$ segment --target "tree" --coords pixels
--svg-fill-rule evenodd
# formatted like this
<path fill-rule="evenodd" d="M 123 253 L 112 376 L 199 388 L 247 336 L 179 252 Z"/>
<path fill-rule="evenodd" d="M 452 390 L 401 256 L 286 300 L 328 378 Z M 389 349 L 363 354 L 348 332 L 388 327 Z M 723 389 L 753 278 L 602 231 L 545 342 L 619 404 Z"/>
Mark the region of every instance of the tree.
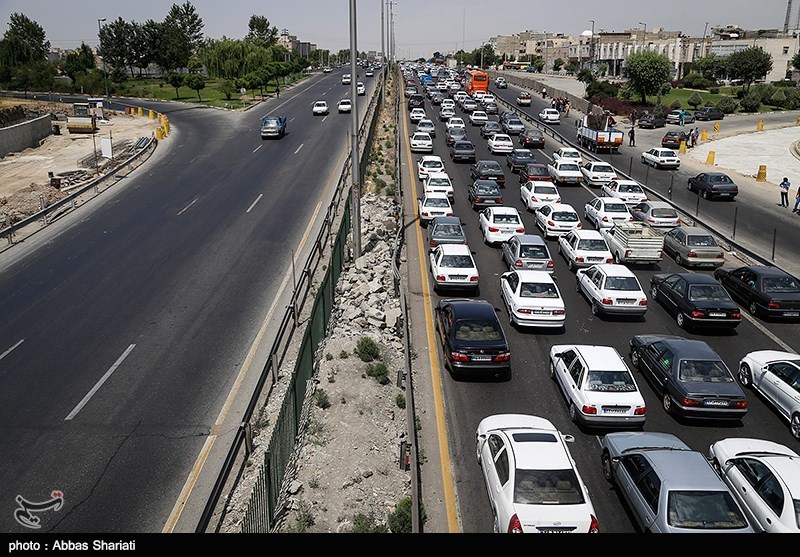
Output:
<path fill-rule="evenodd" d="M 691 96 L 687 99 L 687 103 L 695 110 L 703 103 L 702 99 L 697 92 L 693 92 Z"/>
<path fill-rule="evenodd" d="M 145 25 L 134 22 L 130 22 L 130 32 L 128 44 L 129 53 L 128 58 L 129 67 L 131 75 L 133 75 L 133 69 L 138 68 L 141 77 L 143 69 L 147 67 L 154 57 L 153 54 L 154 50 L 152 45 L 148 40 L 148 32 Z"/>
<path fill-rule="evenodd" d="M 106 25 L 102 26 L 99 32 L 99 38 L 100 42 L 98 53 L 102 58 L 105 65 L 112 68 L 123 68 L 128 67 L 131 58 L 130 53 L 130 46 L 133 32 L 131 25 L 119 17 L 118 19 Z"/>
<path fill-rule="evenodd" d="M 578 66 L 576 62 L 572 61 L 569 61 L 564 67 L 565 71 L 569 74 L 573 74 L 578 71 Z"/>
<path fill-rule="evenodd" d="M 668 57 L 651 51 L 645 51 L 629 55 L 626 61 L 626 66 L 629 87 L 640 96 L 643 104 L 647 104 L 647 95 L 657 94 L 664 83 L 669 79 L 671 71 L 671 64 Z"/>
<path fill-rule="evenodd" d="M 560 58 L 556 58 L 553 62 L 553 66 L 552 67 L 554 72 L 559 72 L 564 64 L 564 60 Z"/>
<path fill-rule="evenodd" d="M 792 68 L 800 70 L 800 52 L 793 56 L 790 62 Z"/>
<path fill-rule="evenodd" d="M 590 84 L 595 81 L 595 77 L 589 69 L 581 69 L 578 73 L 576 78 L 586 86 Z"/>
<path fill-rule="evenodd" d="M 711 80 L 715 80 L 717 75 L 723 71 L 725 63 L 724 59 L 717 57 L 714 53 L 710 53 L 709 55 L 699 60 L 697 64 L 699 70 L 703 77 Z"/>
<path fill-rule="evenodd" d="M 735 99 L 729 96 L 724 96 L 718 101 L 716 106 L 726 114 L 730 114 L 736 111 L 738 105 Z"/>
<path fill-rule="evenodd" d="M 773 69 L 772 56 L 760 47 L 748 47 L 750 48 L 735 52 L 727 57 L 726 62 L 726 68 L 731 79 L 739 79 L 743 82 L 745 90 L 749 90 L 750 85 L 756 80 L 764 77 Z"/>
<path fill-rule="evenodd" d="M 757 112 L 760 107 L 761 103 L 761 99 L 759 95 L 753 92 L 749 92 L 741 99 L 740 103 L 742 110 L 746 112 Z"/>
<path fill-rule="evenodd" d="M 784 106 L 787 100 L 785 93 L 783 92 L 783 88 L 776 88 L 775 92 L 770 98 L 770 104 L 780 107 Z"/>
<path fill-rule="evenodd" d="M 266 17 L 257 15 L 251 15 L 248 25 L 249 33 L 245 36 L 245 40 L 266 48 L 271 46 L 277 42 L 278 30 L 276 26 L 271 26 L 270 22 Z"/>
<path fill-rule="evenodd" d="M 21 62 L 34 61 L 46 61 L 50 48 L 50 42 L 46 40 L 46 34 L 44 30 L 40 25 L 23 14 L 15 12 L 11 14 L 7 30 L 3 36 L 4 40 L 12 40 L 12 42 L 21 43 L 25 45 L 24 49 L 30 56 L 29 60 L 20 60 Z"/>
<path fill-rule="evenodd" d="M 201 75 L 194 74 L 187 74 L 184 78 L 184 84 L 191 89 L 196 91 L 198 95 L 198 100 L 202 101 L 200 94 L 200 90 L 202 90 L 205 86 L 205 82 Z"/>
<path fill-rule="evenodd" d="M 202 20 L 197 13 L 193 5 L 188 0 L 182 5 L 173 4 L 169 12 L 164 21 L 167 26 L 172 26 L 180 32 L 183 40 L 187 43 L 190 54 L 194 53 L 202 46 L 203 40 L 203 29 L 204 25 Z"/>
<path fill-rule="evenodd" d="M 68 52 L 61 65 L 62 69 L 74 82 L 76 75 L 80 72 L 88 72 L 96 67 L 94 55 L 90 47 L 82 42 L 80 48 Z"/>
<path fill-rule="evenodd" d="M 176 100 L 180 99 L 179 98 L 179 87 L 184 84 L 184 76 L 175 72 L 167 72 L 163 77 L 166 82 L 171 86 L 175 88 L 176 94 Z"/>
<path fill-rule="evenodd" d="M 220 82 L 219 87 L 220 91 L 225 95 L 226 99 L 230 101 L 235 93 L 236 94 L 239 89 L 236 87 L 236 83 L 232 80 L 228 79 L 225 79 Z"/>

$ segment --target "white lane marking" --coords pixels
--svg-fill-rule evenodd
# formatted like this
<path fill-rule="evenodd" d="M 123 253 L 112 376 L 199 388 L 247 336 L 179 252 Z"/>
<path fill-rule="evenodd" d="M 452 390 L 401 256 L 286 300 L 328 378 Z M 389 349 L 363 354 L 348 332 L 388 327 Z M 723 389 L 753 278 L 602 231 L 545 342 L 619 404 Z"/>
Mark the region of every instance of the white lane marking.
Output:
<path fill-rule="evenodd" d="M 131 344 L 117 360 L 86 395 L 78 404 L 67 416 L 64 421 L 72 420 L 89 401 L 96 392 L 121 364 L 134 348 L 137 344 Z"/>
<path fill-rule="evenodd" d="M 297 154 L 302 148 L 304 145 L 305 144 L 301 144 L 296 150 L 293 154 Z"/>
<path fill-rule="evenodd" d="M 748 320 L 758 329 L 774 342 L 784 349 L 786 352 L 795 353 L 795 349 L 794 349 L 784 342 L 773 333 L 765 327 L 752 316 L 745 312 L 744 308 L 742 308 L 741 313 L 742 317 Z"/>
<path fill-rule="evenodd" d="M 290 119 L 289 122 L 291 122 L 295 120 L 295 117 L 294 117 Z"/>
<path fill-rule="evenodd" d="M 256 199 L 250 206 L 247 210 L 246 213 L 249 213 L 260 200 L 263 196 L 263 194 L 259 194 L 259 195 Z"/>
<path fill-rule="evenodd" d="M 180 215 L 188 209 L 195 203 L 197 202 L 199 198 L 196 198 L 185 207 L 180 211 L 178 212 L 176 216 L 178 216 Z"/>
<path fill-rule="evenodd" d="M 10 353 L 16 348 L 24 342 L 24 339 L 21 339 L 15 344 L 0 355 L 0 360 L 1 360 Z"/>
<path fill-rule="evenodd" d="M 322 93 L 322 96 L 326 95 L 328 91 L 326 91 Z"/>
<path fill-rule="evenodd" d="M 323 124 L 324 122 L 327 118 L 327 116 L 325 116 L 322 120 Z"/>
<path fill-rule="evenodd" d="M 300 94 L 308 90 L 316 84 L 312 82 L 309 86 L 302 90 L 297 92 L 293 97 L 287 100 L 275 107 L 271 110 L 271 113 L 275 111 L 280 108 L 286 104 L 290 102 Z M 269 114 L 268 112 L 265 116 Z"/>
<path fill-rule="evenodd" d="M 259 145 L 259 146 L 255 148 L 252 152 L 254 153 L 262 147 L 264 145 Z"/>

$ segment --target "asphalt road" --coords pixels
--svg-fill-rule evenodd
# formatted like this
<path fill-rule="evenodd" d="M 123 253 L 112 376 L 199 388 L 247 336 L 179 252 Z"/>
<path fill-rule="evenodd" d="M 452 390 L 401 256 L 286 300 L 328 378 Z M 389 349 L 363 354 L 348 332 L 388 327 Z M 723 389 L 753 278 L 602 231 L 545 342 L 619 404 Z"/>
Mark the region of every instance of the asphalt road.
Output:
<path fill-rule="evenodd" d="M 567 321 L 564 333 L 533 329 L 527 330 L 511 326 L 499 292 L 499 276 L 505 271 L 498 248 L 484 245 L 478 226 L 478 213 L 472 210 L 466 200 L 466 188 L 471 181 L 467 163 L 451 163 L 444 140 L 444 125 L 435 119 L 437 128 L 434 152 L 442 157 L 455 186 L 455 214 L 461 218 L 481 276 L 481 289 L 479 297 L 490 301 L 498 311 L 511 347 L 512 359 L 512 379 L 508 382 L 460 381 L 442 371 L 442 390 L 461 530 L 468 533 L 492 531 L 492 516 L 482 476 L 475 459 L 475 430 L 480 420 L 489 415 L 500 413 L 524 413 L 547 417 L 562 431 L 576 436 L 570 449 L 588 486 L 603 532 L 636 532 L 634 524 L 624 503 L 601 475 L 598 431 L 583 431 L 570 421 L 565 403 L 556 384 L 548 378 L 548 353 L 553 344 L 571 343 L 609 345 L 615 347 L 628 360 L 628 343 L 633 335 L 648 333 L 680 335 L 704 340 L 721 355 L 731 369 L 736 369 L 739 359 L 749 351 L 760 349 L 781 349 L 776 338 L 797 350 L 800 346 L 797 340 L 800 325 L 767 323 L 747 317 L 735 332 L 686 333 L 664 309 L 651 301 L 644 321 L 593 317 L 587 302 L 575 289 L 575 278 L 557 252 L 557 241 L 547 242 L 556 262 L 554 275 L 566 304 Z M 705 453 L 712 442 L 729 436 L 766 438 L 791 446 L 796 445 L 782 419 L 754 393 L 748 395 L 749 411 L 742 423 L 698 423 L 678 420 L 665 414 L 653 389 L 641 374 L 634 373 L 648 407 L 647 431 L 662 431 L 674 433 L 694 449 Z M 539 234 L 530 212 L 526 213 L 520 200 L 518 178 L 506 170 L 505 204 L 516 207 L 522 214 L 527 232 Z M 577 186 L 559 187 L 563 203 L 571 204 L 582 216 L 584 204 L 598 192 Z M 647 292 L 652 273 L 681 271 L 672 259 L 667 258 L 652 268 L 638 268 L 634 271 Z M 496 159 L 505 167 L 505 157 L 491 155 L 477 129 L 468 126 L 468 136 L 476 144 L 478 159 Z M 734 206 L 750 210 L 747 197 L 741 195 L 735 203 L 711 204 L 707 211 L 721 217 Z M 763 218 L 752 219 L 751 226 L 737 228 L 737 234 L 763 234 L 768 212 L 763 212 Z M 537 159 L 546 162 L 559 144 L 548 137 L 546 147 L 536 153 Z M 419 273 L 419 258 L 415 248 L 409 258 L 409 273 Z M 544 105 L 539 96 L 526 112 L 535 116 Z M 499 91 L 500 96 L 513 102 L 517 92 L 511 88 Z M 464 295 L 458 292 L 431 296 L 431 306 L 441 298 Z M 668 186 L 669 174 L 665 172 L 652 183 Z M 439 109 L 426 101 L 426 112 L 435 118 Z M 675 189 L 673 199 L 695 202 Z M 415 201 L 410 198 L 405 210 L 416 213 Z M 410 132 L 412 128 L 405 109 L 401 112 Z M 561 131 L 571 138 L 571 130 L 564 124 Z M 419 196 L 421 188 L 417 178 L 412 176 Z M 410 172 L 414 172 L 414 161 L 407 161 Z M 409 246 L 415 246 L 417 241 L 409 239 Z M 584 228 L 592 227 L 582 218 Z M 424 310 L 431 317 L 430 306 Z M 466 116 L 458 109 L 457 116 Z"/>
<path fill-rule="evenodd" d="M 341 71 L 312 77 L 281 97 L 242 114 L 170 103 L 149 103 L 169 116 L 172 127 L 168 157 L 135 172 L 113 196 L 101 196 L 80 210 L 82 218 L 58 230 L 46 244 L 0 271 L 0 401 L 0 507 L 0 532 L 24 532 L 12 515 L 17 494 L 31 501 L 46 500 L 53 489 L 64 492 L 65 508 L 41 518 L 43 532 L 160 532 L 238 373 L 313 214 L 329 202 L 323 198 L 340 174 L 352 117 L 336 113 L 336 102 L 350 93 L 339 82 Z M 288 134 L 281 140 L 262 141 L 258 131 L 261 114 L 274 111 L 288 115 Z M 317 99 L 327 99 L 332 111 L 327 117 L 312 116 L 311 105 Z M 368 82 L 368 100 L 376 80 Z"/>

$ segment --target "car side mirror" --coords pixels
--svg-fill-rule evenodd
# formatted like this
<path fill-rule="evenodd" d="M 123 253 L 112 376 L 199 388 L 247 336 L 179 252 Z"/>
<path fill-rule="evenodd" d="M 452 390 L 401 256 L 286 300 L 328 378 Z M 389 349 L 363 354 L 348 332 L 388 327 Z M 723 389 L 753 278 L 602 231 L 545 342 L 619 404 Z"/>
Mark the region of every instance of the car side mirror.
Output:
<path fill-rule="evenodd" d="M 500 280 L 507 280 L 509 275 L 512 273 L 510 271 L 502 274 L 500 278 L 502 279 Z"/>

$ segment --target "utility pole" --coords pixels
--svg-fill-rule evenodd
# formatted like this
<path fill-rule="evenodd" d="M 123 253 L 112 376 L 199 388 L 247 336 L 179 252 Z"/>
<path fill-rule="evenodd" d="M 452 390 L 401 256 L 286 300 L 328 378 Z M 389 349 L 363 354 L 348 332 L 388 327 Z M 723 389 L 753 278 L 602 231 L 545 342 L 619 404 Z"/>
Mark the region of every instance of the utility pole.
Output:
<path fill-rule="evenodd" d="M 595 20 L 590 20 L 592 26 L 591 30 L 590 49 L 590 70 L 594 76 L 595 69 L 594 42 L 594 38 Z"/>
<path fill-rule="evenodd" d="M 385 33 L 384 10 L 385 6 L 384 4 L 384 0 L 380 0 L 381 2 L 381 70 L 384 80 L 384 90 L 386 86 L 385 81 L 386 76 L 386 72 L 385 65 L 386 67 L 385 54 Z M 385 90 L 382 96 L 382 107 L 386 106 L 385 105 Z"/>
<path fill-rule="evenodd" d="M 351 95 L 353 107 L 351 113 L 351 159 L 353 220 L 352 227 L 353 241 L 353 257 L 357 260 L 361 255 L 361 224 L 360 219 L 361 215 L 360 204 L 360 163 L 358 139 L 358 117 L 357 70 L 356 62 L 357 52 L 357 46 L 356 29 L 357 25 L 356 12 L 356 0 L 350 0 L 350 53 L 351 83 Z"/>
<path fill-rule="evenodd" d="M 107 100 L 109 96 L 108 87 L 106 72 L 105 57 L 102 57 L 102 65 L 104 85 L 105 96 Z M 99 55 L 100 40 L 101 26 L 101 22 L 105 22 L 107 18 L 97 18 L 98 24 L 98 53 Z"/>
<path fill-rule="evenodd" d="M 642 48 L 643 50 L 646 42 L 646 32 L 647 24 L 642 22 L 638 22 L 639 24 L 644 26 L 643 37 L 642 44 Z"/>

